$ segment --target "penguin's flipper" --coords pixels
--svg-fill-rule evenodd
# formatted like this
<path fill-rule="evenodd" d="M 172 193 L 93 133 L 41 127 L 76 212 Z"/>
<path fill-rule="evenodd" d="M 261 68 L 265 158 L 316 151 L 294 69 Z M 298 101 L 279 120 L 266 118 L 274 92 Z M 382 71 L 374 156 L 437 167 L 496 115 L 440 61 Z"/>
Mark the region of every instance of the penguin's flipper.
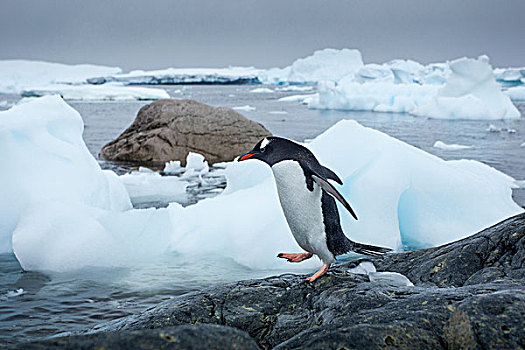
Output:
<path fill-rule="evenodd" d="M 312 180 L 316 182 L 323 190 L 341 203 L 349 212 L 356 220 L 358 220 L 357 216 L 353 210 L 350 205 L 331 183 L 329 183 L 327 177 L 320 174 L 304 164 L 301 164 L 302 167 L 307 179 L 307 185 L 310 190 L 313 190 L 312 184 Z M 337 175 L 331 171 L 327 168 L 323 167 L 324 171 L 328 170 L 338 179 Z"/>
<path fill-rule="evenodd" d="M 333 180 L 338 183 L 338 184 L 343 185 L 343 183 L 342 181 L 333 171 L 326 167 L 322 166 L 321 166 L 324 171 L 324 172 L 326 179 Z"/>

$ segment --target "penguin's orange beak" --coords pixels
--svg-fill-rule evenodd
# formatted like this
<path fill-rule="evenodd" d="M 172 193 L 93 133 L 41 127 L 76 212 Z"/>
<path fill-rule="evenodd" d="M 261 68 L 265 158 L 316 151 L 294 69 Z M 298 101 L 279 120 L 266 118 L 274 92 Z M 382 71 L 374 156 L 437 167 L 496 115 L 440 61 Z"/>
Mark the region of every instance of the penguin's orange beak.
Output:
<path fill-rule="evenodd" d="M 244 155 L 239 158 L 239 161 L 243 161 L 248 159 L 260 153 L 256 152 L 251 152 L 253 153 L 248 153 Z"/>

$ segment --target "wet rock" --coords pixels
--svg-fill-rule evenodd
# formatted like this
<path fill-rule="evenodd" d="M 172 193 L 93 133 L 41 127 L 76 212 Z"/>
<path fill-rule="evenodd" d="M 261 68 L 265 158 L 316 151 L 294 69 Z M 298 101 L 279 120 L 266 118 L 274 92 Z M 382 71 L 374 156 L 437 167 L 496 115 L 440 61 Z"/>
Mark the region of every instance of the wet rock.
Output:
<path fill-rule="evenodd" d="M 64 349 L 153 349 L 189 349 L 193 350 L 224 349 L 258 349 L 257 344 L 244 332 L 230 327 L 215 325 L 186 325 L 166 328 L 104 333 L 103 334 L 76 336 L 55 338 L 23 344 L 21 348 L 30 350 L 35 349 L 51 349 L 55 348 Z"/>
<path fill-rule="evenodd" d="M 237 156 L 247 152 L 262 138 L 272 134 L 261 125 L 246 118 L 230 108 L 214 107 L 192 100 L 187 100 L 164 99 L 153 102 L 141 108 L 134 122 L 115 140 L 110 142 L 103 147 L 100 153 L 101 157 L 110 160 L 157 163 L 161 163 L 173 160 L 179 160 L 184 164 L 188 152 L 194 152 L 202 154 L 210 164 L 232 160 Z"/>

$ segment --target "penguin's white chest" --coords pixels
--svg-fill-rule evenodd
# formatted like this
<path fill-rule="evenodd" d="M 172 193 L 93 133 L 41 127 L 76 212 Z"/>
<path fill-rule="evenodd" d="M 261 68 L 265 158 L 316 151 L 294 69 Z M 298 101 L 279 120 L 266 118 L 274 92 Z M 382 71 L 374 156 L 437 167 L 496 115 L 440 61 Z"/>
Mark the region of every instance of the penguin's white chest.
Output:
<path fill-rule="evenodd" d="M 327 245 L 325 229 L 323 218 L 321 196 L 322 198 L 322 189 L 314 182 L 314 190 L 310 191 L 307 187 L 304 173 L 298 162 L 291 160 L 285 160 L 273 165 L 272 168 L 276 183 L 280 202 L 285 216 L 291 231 L 295 239 L 301 248 L 317 255 L 325 262 L 330 263 L 334 260 L 333 254 L 328 250 Z"/>

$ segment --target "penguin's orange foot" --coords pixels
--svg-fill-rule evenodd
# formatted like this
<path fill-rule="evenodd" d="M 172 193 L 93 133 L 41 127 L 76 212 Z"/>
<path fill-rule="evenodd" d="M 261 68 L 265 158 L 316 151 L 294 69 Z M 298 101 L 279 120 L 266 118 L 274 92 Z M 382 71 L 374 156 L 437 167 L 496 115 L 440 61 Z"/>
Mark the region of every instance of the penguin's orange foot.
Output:
<path fill-rule="evenodd" d="M 301 262 L 308 259 L 312 257 L 314 255 L 311 253 L 279 253 L 276 257 L 287 259 L 288 262 Z"/>
<path fill-rule="evenodd" d="M 320 270 L 310 277 L 306 278 L 307 281 L 312 282 L 313 282 L 320 277 L 325 274 L 328 270 L 330 266 L 331 265 L 324 264 L 323 265 Z"/>

